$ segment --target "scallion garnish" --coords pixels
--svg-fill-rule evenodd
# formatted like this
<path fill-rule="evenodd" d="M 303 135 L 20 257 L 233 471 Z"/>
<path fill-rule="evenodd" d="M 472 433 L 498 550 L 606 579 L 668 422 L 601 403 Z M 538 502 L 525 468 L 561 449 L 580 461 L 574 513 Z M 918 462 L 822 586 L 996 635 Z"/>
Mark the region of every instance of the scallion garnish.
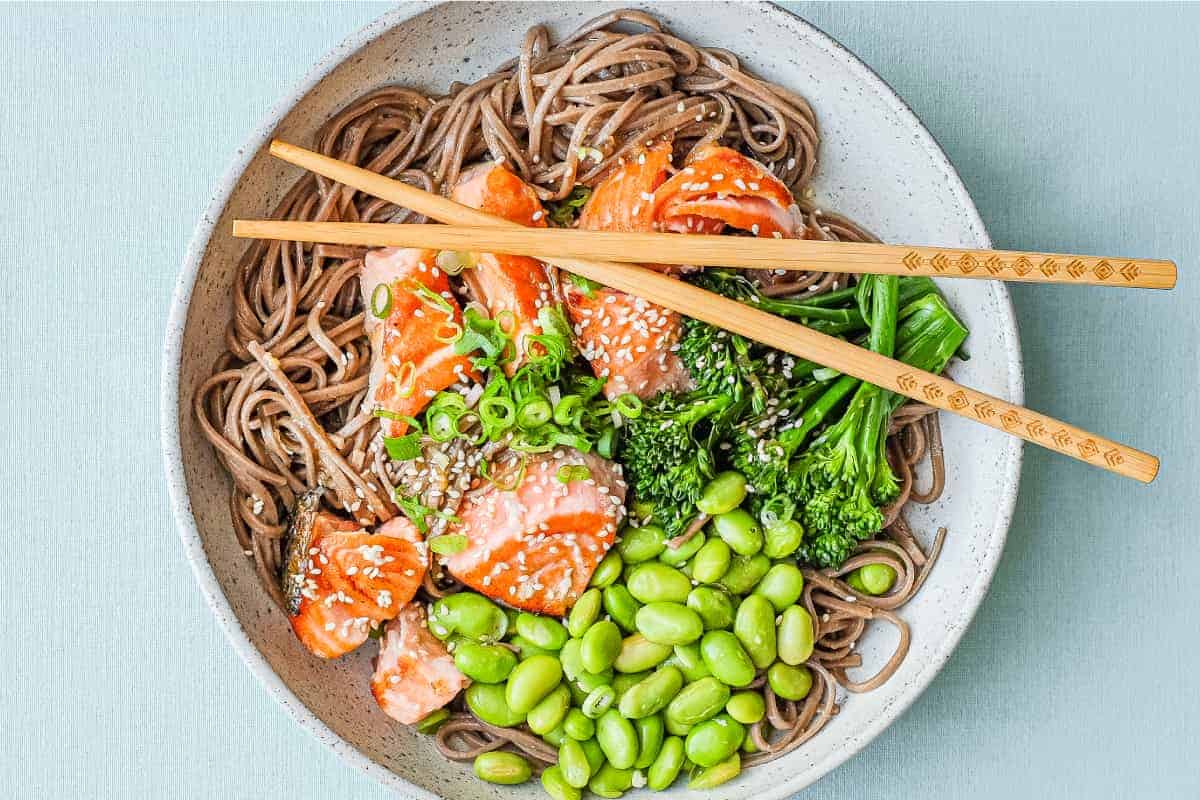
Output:
<path fill-rule="evenodd" d="M 588 480 L 591 476 L 591 471 L 586 465 L 563 465 L 557 472 L 556 476 L 558 481 L 565 484 L 575 481 Z"/>
<path fill-rule="evenodd" d="M 444 534 L 428 539 L 428 545 L 430 550 L 436 553 L 444 555 L 449 555 L 461 552 L 466 549 L 468 542 L 468 536 L 461 534 Z"/>
<path fill-rule="evenodd" d="M 386 319 L 390 313 L 392 306 L 392 294 L 390 286 L 385 283 L 380 283 L 374 289 L 371 296 L 370 305 L 372 314 L 379 319 Z"/>

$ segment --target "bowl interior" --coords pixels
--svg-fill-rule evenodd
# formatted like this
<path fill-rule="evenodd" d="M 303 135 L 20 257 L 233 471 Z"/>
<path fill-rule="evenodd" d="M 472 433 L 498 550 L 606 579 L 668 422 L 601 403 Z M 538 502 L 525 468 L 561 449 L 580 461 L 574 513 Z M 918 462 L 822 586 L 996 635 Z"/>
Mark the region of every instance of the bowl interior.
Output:
<path fill-rule="evenodd" d="M 164 444 L 173 500 L 198 579 L 240 654 L 301 723 L 356 764 L 411 795 L 466 798 L 542 796 L 536 785 L 503 789 L 475 781 L 468 766 L 446 763 L 428 740 L 380 713 L 367 689 L 373 645 L 331 664 L 311 656 L 295 641 L 285 620 L 262 591 L 231 530 L 228 514 L 229 481 L 196 426 L 190 400 L 220 352 L 231 309 L 229 289 L 241 244 L 229 236 L 230 219 L 265 215 L 295 178 L 295 170 L 269 157 L 261 146 L 271 135 L 306 145 L 320 122 L 355 96 L 382 83 L 404 83 L 431 90 L 479 77 L 514 54 L 526 27 L 539 21 L 560 35 L 616 3 L 559 3 L 551 4 L 456 4 L 400 8 L 359 33 L 328 58 L 258 132 L 222 184 L 197 231 L 178 290 L 164 365 Z M 737 51 L 754 71 L 801 92 L 814 104 L 822 127 L 821 167 L 814 186 L 819 203 L 853 217 L 888 241 L 986 247 L 988 237 L 959 179 L 929 135 L 882 81 L 831 39 L 780 9 L 765 5 L 665 3 L 648 8 L 682 36 Z M 917 696 L 947 658 L 980 601 L 999 557 L 1016 493 L 1020 447 L 1001 433 L 943 415 L 948 467 L 947 490 L 939 502 L 912 515 L 913 526 L 926 539 L 942 524 L 951 531 L 940 562 L 920 595 L 900 613 L 914 628 L 911 652 L 894 678 L 875 692 L 849 698 L 842 711 L 812 742 L 784 759 L 765 765 L 710 793 L 715 798 L 787 796 L 820 777 L 873 738 Z M 953 377 L 984 391 L 1019 402 L 1023 397 L 1018 340 L 1007 292 L 999 282 L 956 281 L 941 286 L 971 329 L 971 360 L 953 367 Z M 895 631 L 877 628 L 866 635 L 861 648 L 868 665 L 880 665 L 895 641 Z"/>

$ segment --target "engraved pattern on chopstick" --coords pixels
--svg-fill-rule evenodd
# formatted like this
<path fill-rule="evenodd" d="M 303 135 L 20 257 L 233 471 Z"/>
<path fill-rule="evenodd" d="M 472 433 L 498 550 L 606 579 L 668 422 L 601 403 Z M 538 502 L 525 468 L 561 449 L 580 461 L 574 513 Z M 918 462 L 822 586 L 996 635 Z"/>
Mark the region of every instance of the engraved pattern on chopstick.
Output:
<path fill-rule="evenodd" d="M 969 276 L 982 266 L 990 275 L 998 277 L 1009 275 L 1022 278 L 1034 271 L 1035 266 L 1026 255 L 1020 255 L 1009 261 L 997 254 L 992 254 L 982 262 L 969 252 L 937 251 L 927 259 L 913 249 L 902 256 L 901 265 L 910 272 L 919 272 L 925 264 L 939 274 L 954 272 Z M 1116 278 L 1122 278 L 1128 283 L 1132 283 L 1143 271 L 1136 261 L 1128 261 L 1119 269 L 1106 259 L 1101 259 L 1090 264 L 1082 259 L 1074 258 L 1064 266 L 1055 258 L 1046 258 L 1035 268 L 1047 278 L 1055 277 L 1063 268 L 1073 279 L 1078 280 L 1089 272 L 1099 280 L 1117 282 Z"/>

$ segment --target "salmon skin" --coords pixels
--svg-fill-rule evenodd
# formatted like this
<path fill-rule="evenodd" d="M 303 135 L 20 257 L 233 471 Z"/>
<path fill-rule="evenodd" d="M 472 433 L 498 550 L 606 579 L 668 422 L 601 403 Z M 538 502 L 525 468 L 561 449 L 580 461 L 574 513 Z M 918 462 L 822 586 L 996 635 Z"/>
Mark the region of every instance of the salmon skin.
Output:
<path fill-rule="evenodd" d="M 475 252 L 472 259 L 474 267 L 463 273 L 464 279 L 487 308 L 492 319 L 500 321 L 504 330 L 516 344 L 516 357 L 504 365 L 510 377 L 523 362 L 530 346 L 529 337 L 544 333 L 539 321 L 542 308 L 556 306 L 551 282 L 543 263 L 531 257 Z M 466 171 L 453 190 L 450 198 L 460 203 L 526 226 L 545 227 L 547 223 L 544 209 L 535 191 L 518 176 L 499 163 L 484 163 Z"/>
<path fill-rule="evenodd" d="M 436 264 L 436 253 L 427 250 L 387 248 L 368 251 L 360 275 L 360 284 L 365 307 L 364 324 L 371 339 L 373 359 L 369 380 L 369 396 L 381 413 L 381 426 L 385 437 L 403 436 L 409 424 L 398 416 L 415 417 L 439 391 L 457 383 L 474 378 L 469 357 L 455 353 L 453 339 L 461 330 L 462 316 L 460 307 L 450 290 L 448 276 Z"/>
<path fill-rule="evenodd" d="M 425 609 L 418 602 L 407 606 L 385 626 L 371 683 L 372 693 L 381 709 L 390 717 L 404 724 L 413 724 L 449 703 L 470 682 L 457 668 L 443 644 L 428 631 Z"/>
<path fill-rule="evenodd" d="M 419 531 L 406 519 L 399 516 L 382 525 L 374 535 L 366 532 L 355 522 L 318 508 L 323 488 L 300 497 L 290 527 L 282 584 L 292 627 L 300 641 L 317 656 L 332 660 L 356 648 L 365 641 L 374 625 L 393 618 L 414 596 L 426 572 L 426 550 Z"/>
<path fill-rule="evenodd" d="M 445 558 L 445 566 L 457 579 L 481 593 L 510 606 L 537 613 L 562 617 L 588 585 L 592 572 L 613 543 L 624 514 L 626 487 L 618 466 L 600 457 L 563 447 L 553 452 L 534 457 L 526 466 L 523 478 L 513 491 L 492 486 L 469 500 L 459 512 L 461 522 L 454 532 L 467 535 L 467 548 Z M 586 467 L 587 478 L 565 481 L 569 468 Z"/>
<path fill-rule="evenodd" d="M 727 226 L 765 237 L 795 238 L 804 230 L 803 220 L 788 188 L 763 165 L 731 148 L 709 144 L 696 148 L 685 167 L 655 189 L 651 214 L 655 229 L 680 233 L 721 233 Z"/>

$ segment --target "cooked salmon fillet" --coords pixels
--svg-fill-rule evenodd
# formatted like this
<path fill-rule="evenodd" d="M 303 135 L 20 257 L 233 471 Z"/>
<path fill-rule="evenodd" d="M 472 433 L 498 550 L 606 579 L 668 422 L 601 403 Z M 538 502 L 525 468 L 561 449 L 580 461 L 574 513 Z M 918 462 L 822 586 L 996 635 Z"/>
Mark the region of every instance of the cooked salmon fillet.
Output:
<path fill-rule="evenodd" d="M 365 326 L 371 339 L 373 358 L 369 381 L 369 396 L 375 407 L 391 414 L 415 417 L 438 391 L 471 377 L 471 364 L 468 356 L 456 354 L 451 340 L 461 328 L 461 309 L 451 292 L 448 277 L 436 265 L 436 253 L 427 250 L 387 248 L 368 251 L 360 275 L 360 284 L 365 307 Z M 384 417 L 381 421 L 384 436 L 402 436 L 409 429 L 406 421 Z M 382 319 L 376 314 L 387 309 Z"/>
<path fill-rule="evenodd" d="M 520 366 L 530 345 L 528 336 L 544 333 L 538 321 L 540 309 L 555 304 L 551 283 L 543 263 L 531 257 L 476 252 L 472 259 L 475 266 L 464 273 L 464 279 L 488 309 L 491 317 L 499 321 L 516 344 L 516 357 L 504 366 L 510 375 Z M 451 198 L 460 203 L 526 226 L 543 227 L 547 224 L 543 207 L 533 188 L 501 164 L 492 162 L 479 165 L 466 172 L 452 191 Z"/>
<path fill-rule="evenodd" d="M 389 716 L 402 723 L 413 724 L 450 702 L 470 682 L 457 668 L 443 644 L 428 631 L 425 610 L 421 604 L 414 603 L 407 606 L 385 627 L 371 683 L 372 692 L 381 709 Z"/>
<path fill-rule="evenodd" d="M 291 624 L 298 638 L 312 653 L 324 658 L 336 658 L 362 645 L 374 625 L 393 618 L 414 596 L 426 572 L 426 550 L 418 530 L 405 518 L 394 518 L 380 527 L 375 534 L 367 533 L 355 522 L 325 511 L 315 511 L 315 502 L 302 501 L 292 526 L 284 588 L 290 604 Z"/>
<path fill-rule="evenodd" d="M 561 448 L 534 458 L 526 466 L 524 478 L 511 492 L 494 486 L 472 498 L 459 512 L 461 522 L 453 532 L 465 534 L 469 542 L 465 550 L 447 557 L 445 565 L 456 578 L 482 593 L 515 608 L 562 617 L 586 588 L 594 568 L 614 542 L 617 528 L 624 516 L 625 485 L 618 466 L 595 455 L 585 454 L 569 448 Z M 567 466 L 586 466 L 590 477 L 563 482 L 558 475 Z"/>

